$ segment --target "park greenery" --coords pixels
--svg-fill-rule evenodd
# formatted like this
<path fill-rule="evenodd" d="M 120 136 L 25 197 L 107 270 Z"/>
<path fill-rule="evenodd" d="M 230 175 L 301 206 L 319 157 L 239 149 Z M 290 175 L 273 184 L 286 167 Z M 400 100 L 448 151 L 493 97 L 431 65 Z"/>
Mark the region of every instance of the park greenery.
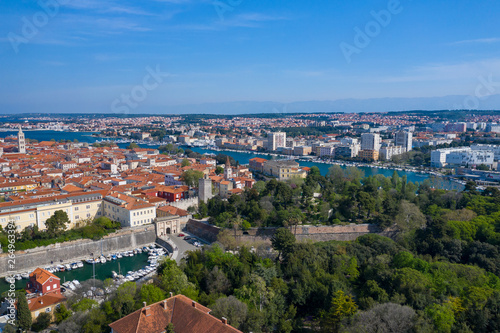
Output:
<path fill-rule="evenodd" d="M 199 215 L 210 217 L 210 222 L 225 229 L 220 232 L 216 243 L 188 253 L 180 264 L 168 259 L 161 262 L 151 284 L 125 283 L 113 291 L 108 289 L 109 281 L 99 282 L 98 289 L 107 290 L 101 303 L 86 299 L 81 292 L 67 300 L 67 306 L 56 313 L 59 332 L 108 332 L 110 323 L 142 307 L 143 302 L 150 304 L 163 300 L 171 293 L 184 295 L 211 309 L 214 316 L 227 318 L 229 323 L 244 332 L 347 332 L 400 332 L 419 333 L 442 332 L 500 332 L 500 190 L 489 187 L 480 192 L 472 181 L 467 184 L 462 192 L 439 190 L 430 183 L 414 184 L 395 174 L 391 177 L 366 177 L 356 168 L 343 169 L 333 166 L 325 177 L 314 166 L 306 179 L 295 179 L 285 182 L 276 181 L 258 182 L 240 196 L 233 196 L 226 200 L 216 197 L 199 207 Z M 326 225 L 341 225 L 349 223 L 371 223 L 378 226 L 379 234 L 368 234 L 351 241 L 297 241 L 296 229 L 299 224 Z M 250 227 L 277 227 L 269 243 L 239 243 L 233 233 Z M 61 227 L 55 220 L 52 228 Z M 176 332 L 171 326 L 167 331 Z"/>
<path fill-rule="evenodd" d="M 37 225 L 27 227 L 20 232 L 16 233 L 16 250 L 24 250 L 47 245 L 85 238 L 90 239 L 97 240 L 120 229 L 120 223 L 111 221 L 108 217 L 100 217 L 93 220 L 90 219 L 81 221 L 82 227 L 67 230 L 67 226 L 70 221 L 66 212 L 62 210 L 58 210 L 50 217 L 45 221 L 46 229 L 40 231 Z M 8 252 L 8 232 L 0 227 L 0 243 L 4 252 Z"/>

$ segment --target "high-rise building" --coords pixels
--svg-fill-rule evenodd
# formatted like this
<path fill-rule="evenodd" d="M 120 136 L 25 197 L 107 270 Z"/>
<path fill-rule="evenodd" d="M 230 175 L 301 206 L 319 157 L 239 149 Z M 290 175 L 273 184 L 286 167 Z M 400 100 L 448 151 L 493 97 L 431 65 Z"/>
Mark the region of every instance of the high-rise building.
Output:
<path fill-rule="evenodd" d="M 270 151 L 274 151 L 278 149 L 276 148 L 282 147 L 286 147 L 286 133 L 282 132 L 276 132 L 272 133 L 268 133 L 268 148 Z"/>
<path fill-rule="evenodd" d="M 24 154 L 26 153 L 25 140 L 25 136 L 21 128 L 21 126 L 19 126 L 18 139 L 18 149 L 19 153 Z"/>
<path fill-rule="evenodd" d="M 408 152 L 412 150 L 412 138 L 413 134 L 411 132 L 405 131 L 401 131 L 396 133 L 395 138 L 395 146 L 399 146 L 403 147 L 404 151 Z"/>
<path fill-rule="evenodd" d="M 381 143 L 380 134 L 378 133 L 363 133 L 361 137 L 361 150 L 370 150 L 379 151 L 381 147 Z"/>

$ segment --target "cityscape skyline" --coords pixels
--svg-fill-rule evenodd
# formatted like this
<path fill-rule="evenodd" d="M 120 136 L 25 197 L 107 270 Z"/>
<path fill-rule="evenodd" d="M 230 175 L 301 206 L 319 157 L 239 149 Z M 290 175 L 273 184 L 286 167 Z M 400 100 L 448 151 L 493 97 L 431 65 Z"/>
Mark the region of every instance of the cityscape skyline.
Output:
<path fill-rule="evenodd" d="M 2 23 L 0 38 L 0 58 L 4 65 L 1 70 L 0 113 L 54 112 L 59 113 L 221 113 L 225 114 L 302 112 L 364 112 L 453 109 L 499 109 L 500 59 L 493 17 L 500 4 L 488 0 L 482 5 L 468 1 L 457 1 L 454 5 L 422 1 L 377 1 L 367 4 L 319 1 L 311 5 L 291 0 L 287 4 L 238 1 L 193 1 L 185 0 L 150 1 L 140 4 L 129 1 L 78 1 L 48 0 L 35 3 L 0 3 Z"/>

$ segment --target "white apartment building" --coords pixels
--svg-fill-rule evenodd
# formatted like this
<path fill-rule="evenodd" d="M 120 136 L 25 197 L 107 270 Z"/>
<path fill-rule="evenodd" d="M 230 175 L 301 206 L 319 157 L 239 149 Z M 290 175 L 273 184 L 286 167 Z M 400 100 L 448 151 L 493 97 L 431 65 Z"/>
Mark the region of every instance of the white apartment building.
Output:
<path fill-rule="evenodd" d="M 381 147 L 381 143 L 380 134 L 378 133 L 363 133 L 361 137 L 361 150 L 372 150 L 379 151 Z"/>
<path fill-rule="evenodd" d="M 462 147 L 460 148 L 452 148 L 440 149 L 431 152 L 431 167 L 443 167 L 450 166 L 471 167 L 483 164 L 488 166 L 491 168 L 495 168 L 494 157 L 494 152 L 490 150 L 475 150 L 470 147 Z"/>
<path fill-rule="evenodd" d="M 104 215 L 114 221 L 120 222 L 123 227 L 132 227 L 152 223 L 156 217 L 156 206 L 141 199 L 117 192 L 106 196 L 103 201 L 104 211 Z"/>
<path fill-rule="evenodd" d="M 413 133 L 405 131 L 400 131 L 395 134 L 395 146 L 401 146 L 404 150 L 404 152 L 408 152 L 412 150 Z"/>
<path fill-rule="evenodd" d="M 400 155 L 406 152 L 406 151 L 403 147 L 398 145 L 399 146 L 392 146 L 382 147 L 379 152 L 379 158 L 382 160 L 391 160 L 393 156 Z"/>
<path fill-rule="evenodd" d="M 277 148 L 282 147 L 286 147 L 286 133 L 282 132 L 274 132 L 268 134 L 268 150 L 273 151 L 277 150 Z"/>

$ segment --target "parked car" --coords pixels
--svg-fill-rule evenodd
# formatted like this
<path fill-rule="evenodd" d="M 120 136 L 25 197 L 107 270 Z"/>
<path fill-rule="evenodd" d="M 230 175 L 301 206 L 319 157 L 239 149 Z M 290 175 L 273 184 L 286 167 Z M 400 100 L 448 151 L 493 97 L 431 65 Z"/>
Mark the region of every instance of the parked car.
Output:
<path fill-rule="evenodd" d="M 186 235 L 182 233 L 181 233 L 177 236 L 179 237 L 183 237 Z"/>
<path fill-rule="evenodd" d="M 188 236 L 187 236 L 183 238 L 185 239 L 183 240 L 189 240 L 192 238 Z"/>

